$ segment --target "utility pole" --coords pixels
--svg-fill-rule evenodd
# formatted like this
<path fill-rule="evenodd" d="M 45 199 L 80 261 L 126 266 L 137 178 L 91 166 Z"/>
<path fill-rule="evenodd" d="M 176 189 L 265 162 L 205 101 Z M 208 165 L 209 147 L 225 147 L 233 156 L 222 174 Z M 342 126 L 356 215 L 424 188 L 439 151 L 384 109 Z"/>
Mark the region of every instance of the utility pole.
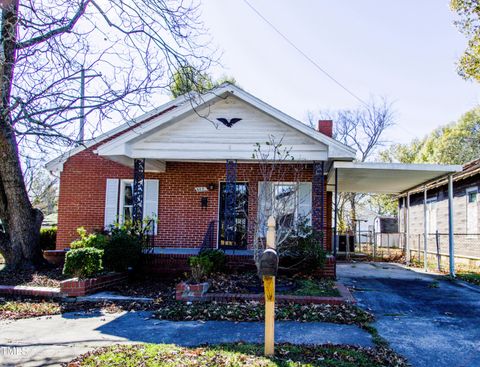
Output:
<path fill-rule="evenodd" d="M 83 66 L 82 64 L 82 66 L 80 78 L 80 112 L 79 121 L 80 119 L 79 134 L 78 139 L 79 145 L 83 144 L 84 140 L 85 117 L 85 111 L 84 113 L 85 103 L 85 70 Z"/>

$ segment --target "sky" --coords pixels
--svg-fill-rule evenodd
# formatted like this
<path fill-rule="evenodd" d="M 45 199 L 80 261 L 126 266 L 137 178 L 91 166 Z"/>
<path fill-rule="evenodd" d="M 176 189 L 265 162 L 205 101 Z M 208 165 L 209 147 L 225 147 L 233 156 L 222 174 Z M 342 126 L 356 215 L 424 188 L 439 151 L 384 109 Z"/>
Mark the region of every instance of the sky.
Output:
<path fill-rule="evenodd" d="M 449 10 L 449 0 L 364 0 L 360 1 L 348 0 L 295 0 L 248 0 L 254 7 L 300 49 L 343 85 L 363 100 L 380 95 L 392 102 L 397 125 L 388 132 L 386 138 L 391 143 L 405 143 L 416 137 L 421 138 L 437 127 L 455 121 L 465 112 L 479 103 L 480 84 L 463 80 L 456 72 L 456 62 L 466 46 L 466 40 L 453 25 L 454 14 Z M 221 65 L 212 71 L 214 76 L 228 75 L 234 77 L 242 88 L 275 107 L 300 120 L 307 121 L 307 111 L 331 110 L 356 107 L 361 103 L 324 75 L 283 39 L 242 0 L 203 0 L 201 4 L 201 17 L 211 36 L 213 44 L 222 52 Z"/>

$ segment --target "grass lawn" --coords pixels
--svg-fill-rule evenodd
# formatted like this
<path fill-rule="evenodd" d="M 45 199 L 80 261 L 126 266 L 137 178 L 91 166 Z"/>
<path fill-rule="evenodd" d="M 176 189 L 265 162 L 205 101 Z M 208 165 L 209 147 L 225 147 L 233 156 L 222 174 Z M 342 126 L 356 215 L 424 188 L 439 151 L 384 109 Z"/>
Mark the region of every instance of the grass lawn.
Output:
<path fill-rule="evenodd" d="M 480 273 L 470 272 L 459 272 L 458 274 L 457 272 L 457 277 L 462 280 L 466 281 L 473 284 L 478 285 L 480 286 Z"/>
<path fill-rule="evenodd" d="M 315 366 L 368 367 L 402 367 L 407 365 L 403 359 L 388 349 L 382 348 L 361 348 L 349 346 L 297 346 L 289 344 L 276 345 L 276 357 L 269 358 L 262 356 L 263 345 L 237 343 L 213 346 L 190 348 L 185 348 L 173 345 L 158 344 L 117 345 L 101 348 L 81 356 L 70 362 L 70 365 L 78 367 L 97 367 L 136 366 L 152 367 L 156 366 L 167 367 L 181 366 L 236 367 L 242 366 L 263 367 L 311 367 Z"/>
<path fill-rule="evenodd" d="M 293 293 L 294 295 L 305 296 L 335 297 L 339 297 L 340 295 L 339 291 L 334 287 L 334 282 L 331 280 L 321 279 L 323 280 L 305 279 L 297 280 L 298 287 Z"/>

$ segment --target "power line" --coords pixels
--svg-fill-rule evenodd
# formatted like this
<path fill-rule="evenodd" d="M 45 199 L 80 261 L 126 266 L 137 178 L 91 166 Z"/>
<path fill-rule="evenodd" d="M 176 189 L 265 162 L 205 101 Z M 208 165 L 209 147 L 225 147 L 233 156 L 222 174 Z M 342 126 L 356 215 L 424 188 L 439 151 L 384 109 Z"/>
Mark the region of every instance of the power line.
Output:
<path fill-rule="evenodd" d="M 336 79 L 304 52 L 298 47 L 286 36 L 277 28 L 266 18 L 251 4 L 250 4 L 248 0 L 243 0 L 245 4 L 249 7 L 263 20 L 279 35 L 298 52 L 304 57 L 313 65 L 326 76 L 340 87 L 345 91 L 356 99 L 364 105 L 368 105 L 366 102 Z"/>
<path fill-rule="evenodd" d="M 265 17 L 247 0 L 243 0 L 246 5 L 253 11 L 275 31 L 279 35 L 313 65 L 321 72 L 341 88 L 365 106 L 368 107 L 368 103 L 366 102 L 353 92 L 336 79 L 316 62 L 298 47 L 285 35 L 274 25 Z M 399 125 L 396 125 L 406 132 L 412 136 L 417 136 L 414 134 L 404 127 Z"/>

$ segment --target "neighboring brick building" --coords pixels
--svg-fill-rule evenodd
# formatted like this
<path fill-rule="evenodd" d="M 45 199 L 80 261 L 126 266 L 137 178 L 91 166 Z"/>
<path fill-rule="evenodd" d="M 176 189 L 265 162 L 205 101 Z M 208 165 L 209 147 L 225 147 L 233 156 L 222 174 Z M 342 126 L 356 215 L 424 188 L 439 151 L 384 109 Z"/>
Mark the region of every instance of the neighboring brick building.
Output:
<path fill-rule="evenodd" d="M 57 249 L 68 248 L 71 242 L 77 238 L 76 229 L 81 226 L 90 231 L 99 230 L 143 212 L 143 218 L 155 219 L 155 246 L 161 248 L 199 248 L 205 241 L 209 227 L 215 238 L 211 246 L 226 249 L 249 249 L 256 235 L 252 224 L 261 222 L 261 213 L 272 213 L 266 198 L 273 194 L 273 201 L 281 201 L 292 221 L 305 217 L 317 229 L 325 232 L 326 248 L 331 251 L 331 192 L 327 193 L 326 174 L 332 160 L 352 161 L 356 153 L 352 149 L 332 139 L 332 121 L 320 121 L 318 131 L 284 114 L 233 85 L 223 85 L 198 103 L 181 97 L 130 123 L 122 126 L 54 160 L 47 165 L 48 170 L 60 172 L 60 191 L 58 207 L 58 224 Z M 259 142 L 264 148 L 273 140 L 288 149 L 290 162 L 280 164 L 269 156 L 261 161 L 252 156 Z M 274 173 L 265 174 L 264 170 L 271 162 L 276 162 Z M 236 189 L 233 198 L 229 190 L 232 186 Z M 228 208 L 232 201 L 237 209 Z"/>

